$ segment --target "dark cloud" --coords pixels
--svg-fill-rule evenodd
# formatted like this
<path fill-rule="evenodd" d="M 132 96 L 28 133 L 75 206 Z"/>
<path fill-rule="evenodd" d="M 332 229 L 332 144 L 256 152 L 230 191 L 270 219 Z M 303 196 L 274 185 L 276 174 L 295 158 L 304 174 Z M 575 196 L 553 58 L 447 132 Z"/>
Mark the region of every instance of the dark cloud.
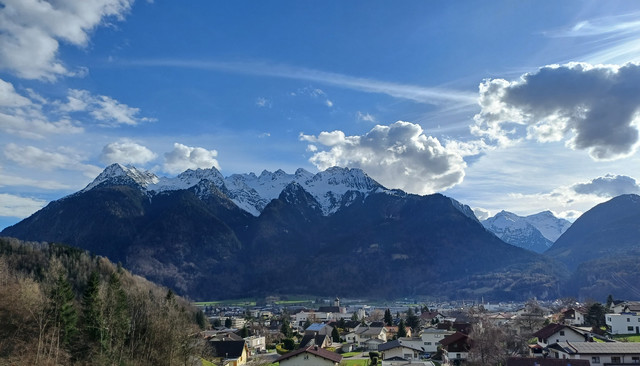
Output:
<path fill-rule="evenodd" d="M 640 193 L 640 188 L 635 179 L 627 176 L 619 175 L 612 175 L 608 174 L 603 177 L 599 177 L 587 183 L 576 184 L 571 187 L 577 194 L 591 194 L 603 197 L 613 197 L 625 194 L 635 194 Z"/>
<path fill-rule="evenodd" d="M 637 113 L 640 107 L 640 65 L 631 63 L 622 66 L 610 65 L 601 65 L 595 66 L 582 63 L 572 63 L 565 65 L 546 66 L 534 73 L 528 73 L 522 76 L 519 81 L 511 82 L 500 79 L 486 80 L 480 87 L 480 98 L 481 112 L 475 116 L 476 124 L 472 129 L 474 133 L 504 142 L 523 136 L 515 136 L 511 127 L 513 123 L 527 126 L 526 137 L 540 141 L 556 141 L 565 140 L 570 148 L 587 150 L 593 159 L 600 160 L 616 159 L 627 156 L 635 152 L 639 138 Z"/>

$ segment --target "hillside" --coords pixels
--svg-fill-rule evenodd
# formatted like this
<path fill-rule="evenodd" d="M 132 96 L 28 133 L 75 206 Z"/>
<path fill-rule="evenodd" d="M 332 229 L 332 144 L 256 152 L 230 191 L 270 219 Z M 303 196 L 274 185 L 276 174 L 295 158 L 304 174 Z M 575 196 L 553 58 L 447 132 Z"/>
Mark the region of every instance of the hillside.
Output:
<path fill-rule="evenodd" d="M 20 241 L 8 238 L 0 238 L 0 339 L 0 364 L 20 365 L 87 364 L 152 364 L 165 365 L 200 356 L 203 349 L 199 341 L 191 336 L 204 324 L 205 318 L 185 301 L 169 291 L 132 274 L 103 257 L 94 256 L 83 250 L 61 245 Z M 192 344 L 188 349 L 183 347 L 184 343 Z"/>
<path fill-rule="evenodd" d="M 546 258 L 506 244 L 485 230 L 467 207 L 441 194 L 418 196 L 384 188 L 360 170 L 335 168 L 314 175 L 300 170 L 292 175 L 281 172 L 223 178 L 216 169 L 188 171 L 174 178 L 161 178 L 134 168 L 112 165 L 84 190 L 54 202 L 23 221 L 4 230 L 2 234 L 23 239 L 62 242 L 104 255 L 138 273 L 196 299 L 303 292 L 321 295 L 392 297 L 419 294 L 456 298 L 482 295 L 487 299 L 524 299 L 532 296 L 557 297 L 558 283 L 567 274 L 559 267 L 545 265 Z M 247 202 L 269 202 L 263 207 L 258 204 L 251 206 Z M 270 198 L 280 189 L 278 196 Z"/>
<path fill-rule="evenodd" d="M 550 257 L 561 261 L 574 271 L 582 263 L 599 259 L 609 258 L 614 261 L 636 251 L 640 248 L 640 196 L 632 194 L 619 196 L 598 205 L 586 212 L 579 218 L 572 225 L 555 243 L 545 254 Z"/>

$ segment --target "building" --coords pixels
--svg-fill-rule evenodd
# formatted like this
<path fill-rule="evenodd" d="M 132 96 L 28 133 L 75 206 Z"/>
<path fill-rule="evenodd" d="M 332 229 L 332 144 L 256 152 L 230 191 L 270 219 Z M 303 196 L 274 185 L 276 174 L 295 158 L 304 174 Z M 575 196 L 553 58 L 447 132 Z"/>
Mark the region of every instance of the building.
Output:
<path fill-rule="evenodd" d="M 590 366 L 590 362 L 586 360 L 565 359 L 545 358 L 529 358 L 515 357 L 511 357 L 507 359 L 506 366 Z"/>
<path fill-rule="evenodd" d="M 443 359 L 443 365 L 460 365 L 467 360 L 469 351 L 473 345 L 473 340 L 465 334 L 460 332 L 457 332 L 444 338 L 440 343 L 442 345 Z"/>
<path fill-rule="evenodd" d="M 640 334 L 640 313 L 632 312 L 624 312 L 619 314 L 606 314 L 605 317 L 606 324 L 610 333 L 613 334 Z"/>
<path fill-rule="evenodd" d="M 243 340 L 209 340 L 207 343 L 211 350 L 211 355 L 226 366 L 240 366 L 247 363 L 249 351 L 246 342 Z"/>
<path fill-rule="evenodd" d="M 424 351 L 420 348 L 415 347 L 410 343 L 404 343 L 402 339 L 397 339 L 379 345 L 378 350 L 382 355 L 382 360 L 385 360 L 393 358 L 401 358 L 405 360 L 417 360 Z"/>
<path fill-rule="evenodd" d="M 328 351 L 317 346 L 308 346 L 310 347 L 302 348 L 288 353 L 275 360 L 282 366 L 338 366 L 342 360 L 342 356 L 336 353 Z"/>
<path fill-rule="evenodd" d="M 573 342 L 585 342 L 589 340 L 589 333 L 578 328 L 563 324 L 549 324 L 532 335 L 538 339 L 537 344 L 543 348 L 551 344 L 568 341 Z"/>
<path fill-rule="evenodd" d="M 422 347 L 426 353 L 436 353 L 441 340 L 450 335 L 456 332 L 445 329 L 430 328 L 426 328 L 420 333 L 420 337 L 422 342 Z"/>
<path fill-rule="evenodd" d="M 628 342 L 610 342 L 606 343 L 586 342 L 563 342 L 553 344 L 548 347 L 549 351 L 549 357 L 559 359 L 584 360 L 589 361 L 592 366 L 614 366 L 640 364 L 640 343 Z"/>

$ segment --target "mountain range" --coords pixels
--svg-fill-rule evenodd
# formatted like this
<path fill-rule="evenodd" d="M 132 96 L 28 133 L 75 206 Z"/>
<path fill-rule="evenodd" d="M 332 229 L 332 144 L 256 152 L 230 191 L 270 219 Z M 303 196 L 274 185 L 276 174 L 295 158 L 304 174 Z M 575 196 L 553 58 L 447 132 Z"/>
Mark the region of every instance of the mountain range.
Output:
<path fill-rule="evenodd" d="M 569 221 L 555 217 L 550 211 L 546 211 L 523 217 L 507 211 L 502 211 L 492 217 L 481 222 L 483 226 L 492 232 L 501 239 L 510 244 L 539 253 L 547 251 L 553 244 L 571 225 Z"/>
<path fill-rule="evenodd" d="M 135 272 L 195 299 L 206 299 L 300 293 L 334 296 L 367 296 L 385 298 L 420 295 L 451 298 L 479 298 L 503 300 L 558 297 L 567 293 L 564 282 L 574 280 L 566 266 L 551 256 L 543 255 L 505 243 L 484 227 L 466 205 L 440 194 L 420 196 L 385 188 L 359 169 L 333 168 L 314 174 L 299 168 L 293 175 L 281 171 L 223 177 L 216 169 L 189 170 L 173 178 L 159 177 L 149 172 L 116 164 L 108 167 L 85 189 L 56 201 L 15 225 L 4 229 L 1 234 L 22 239 L 64 243 L 83 248 L 116 261 Z"/>

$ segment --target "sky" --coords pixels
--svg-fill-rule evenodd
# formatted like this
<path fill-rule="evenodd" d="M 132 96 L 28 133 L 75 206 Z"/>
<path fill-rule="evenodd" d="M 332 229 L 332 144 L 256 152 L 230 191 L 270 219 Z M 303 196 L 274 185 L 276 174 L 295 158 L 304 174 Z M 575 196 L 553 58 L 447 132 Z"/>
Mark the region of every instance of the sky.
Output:
<path fill-rule="evenodd" d="M 481 220 L 504 210 L 523 216 L 550 209 L 556 216 L 574 220 L 593 206 L 620 194 L 639 193 L 640 4 L 632 1 L 364 1 L 288 1 L 0 0 L 0 229 L 17 222 L 53 201 L 86 187 L 106 166 L 117 162 L 171 177 L 187 169 L 216 167 L 225 175 L 282 169 L 291 174 L 299 167 L 314 172 L 333 166 L 359 168 L 385 186 L 417 194 L 442 193 L 472 207 Z"/>

